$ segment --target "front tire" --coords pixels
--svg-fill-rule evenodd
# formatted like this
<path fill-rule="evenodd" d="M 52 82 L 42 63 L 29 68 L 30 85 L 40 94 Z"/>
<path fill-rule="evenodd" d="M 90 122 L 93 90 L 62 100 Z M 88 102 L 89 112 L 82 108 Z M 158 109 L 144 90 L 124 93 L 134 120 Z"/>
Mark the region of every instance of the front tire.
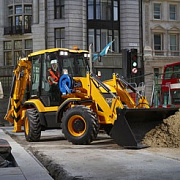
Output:
<path fill-rule="evenodd" d="M 28 109 L 27 108 L 26 113 L 24 124 L 24 127 L 25 137 L 27 141 L 32 142 L 36 142 L 40 140 L 41 134 L 41 128 L 39 115 L 36 109 Z"/>
<path fill-rule="evenodd" d="M 95 113 L 93 113 L 91 109 L 87 107 L 82 105 L 78 105 L 68 109 L 63 116 L 62 121 L 62 130 L 65 136 L 68 141 L 73 143 L 74 144 L 82 145 L 83 144 L 90 144 L 97 136 L 99 128 L 98 120 L 97 119 Z"/>

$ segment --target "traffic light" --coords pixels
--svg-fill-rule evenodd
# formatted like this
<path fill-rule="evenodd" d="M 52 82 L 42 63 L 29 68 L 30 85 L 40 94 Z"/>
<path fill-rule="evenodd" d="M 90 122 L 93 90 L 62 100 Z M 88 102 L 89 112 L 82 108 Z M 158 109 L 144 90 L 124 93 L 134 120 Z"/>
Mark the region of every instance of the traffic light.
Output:
<path fill-rule="evenodd" d="M 131 49 L 131 72 L 132 74 L 136 74 L 138 71 L 138 64 L 137 53 L 137 49 Z"/>

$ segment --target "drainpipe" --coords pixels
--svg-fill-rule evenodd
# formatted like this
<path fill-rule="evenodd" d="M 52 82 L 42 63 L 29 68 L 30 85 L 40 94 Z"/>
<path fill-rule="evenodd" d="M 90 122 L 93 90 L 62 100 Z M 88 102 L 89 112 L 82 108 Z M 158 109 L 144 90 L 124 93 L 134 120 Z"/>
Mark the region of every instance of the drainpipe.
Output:
<path fill-rule="evenodd" d="M 39 22 L 39 0 L 33 0 L 33 24 L 38 24 Z"/>
<path fill-rule="evenodd" d="M 47 7 L 47 0 L 44 0 L 45 6 L 45 49 L 47 49 L 47 40 L 48 42 L 47 30 L 48 26 L 47 28 L 47 12 L 48 14 Z"/>
<path fill-rule="evenodd" d="M 142 0 L 139 0 L 139 38 L 140 48 L 141 60 L 141 64 L 142 74 L 144 74 L 144 50 L 143 45 L 144 47 L 143 42 L 143 13 L 142 15 L 143 11 L 142 4 Z M 144 77 L 141 78 L 143 78 L 142 81 L 144 81 Z"/>

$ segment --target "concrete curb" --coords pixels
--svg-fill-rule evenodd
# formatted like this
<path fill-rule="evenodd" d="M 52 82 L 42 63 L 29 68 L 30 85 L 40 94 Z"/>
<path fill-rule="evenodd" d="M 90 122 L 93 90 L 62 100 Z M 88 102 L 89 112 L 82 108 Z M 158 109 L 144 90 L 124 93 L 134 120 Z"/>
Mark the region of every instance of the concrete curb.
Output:
<path fill-rule="evenodd" d="M 0 168 L 0 176 L 2 179 L 6 179 L 21 180 L 30 180 L 34 179 L 43 180 L 53 180 L 51 176 L 49 175 L 47 171 L 43 166 L 33 155 L 28 153 L 25 149 L 12 139 L 11 137 L 4 133 L 4 132 L 1 128 L 0 130 L 0 135 L 1 139 L 3 139 L 7 140 L 12 148 L 12 154 L 15 160 L 18 165 L 18 167 L 4 168 Z"/>

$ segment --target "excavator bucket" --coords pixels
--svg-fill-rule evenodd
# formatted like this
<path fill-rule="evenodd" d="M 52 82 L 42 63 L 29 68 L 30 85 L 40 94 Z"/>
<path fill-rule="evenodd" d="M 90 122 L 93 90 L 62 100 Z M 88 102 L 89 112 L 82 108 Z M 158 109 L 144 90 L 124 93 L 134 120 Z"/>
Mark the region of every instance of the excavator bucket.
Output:
<path fill-rule="evenodd" d="M 147 132 L 154 128 L 158 125 L 162 123 L 163 119 L 164 119 L 175 113 L 180 108 L 174 107 L 176 108 L 161 108 L 141 109 L 123 109 L 117 108 L 117 119 L 114 124 L 110 132 L 110 135 L 118 145 L 122 146 L 125 148 L 133 149 L 137 149 L 146 148 L 147 146 L 142 144 L 141 142 Z"/>

